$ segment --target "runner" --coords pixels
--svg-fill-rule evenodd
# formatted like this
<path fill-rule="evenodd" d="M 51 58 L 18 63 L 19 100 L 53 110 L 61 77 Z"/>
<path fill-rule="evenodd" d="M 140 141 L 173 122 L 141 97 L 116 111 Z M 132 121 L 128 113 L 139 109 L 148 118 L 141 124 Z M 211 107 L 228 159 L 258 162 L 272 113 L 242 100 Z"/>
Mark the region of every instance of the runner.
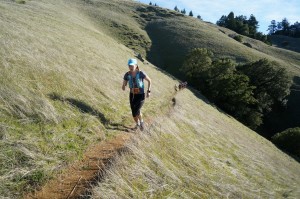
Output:
<path fill-rule="evenodd" d="M 142 71 L 140 71 L 136 59 L 129 59 L 128 62 L 129 71 L 125 73 L 122 88 L 124 92 L 128 82 L 129 82 L 130 93 L 129 97 L 131 110 L 132 110 L 132 114 L 133 118 L 136 123 L 134 130 L 138 129 L 139 127 L 143 132 L 144 128 L 144 122 L 142 116 L 141 109 L 144 103 L 145 97 L 144 84 L 143 80 L 145 79 L 148 83 L 148 87 L 146 93 L 146 95 L 147 99 L 150 95 L 151 91 L 151 79 Z"/>

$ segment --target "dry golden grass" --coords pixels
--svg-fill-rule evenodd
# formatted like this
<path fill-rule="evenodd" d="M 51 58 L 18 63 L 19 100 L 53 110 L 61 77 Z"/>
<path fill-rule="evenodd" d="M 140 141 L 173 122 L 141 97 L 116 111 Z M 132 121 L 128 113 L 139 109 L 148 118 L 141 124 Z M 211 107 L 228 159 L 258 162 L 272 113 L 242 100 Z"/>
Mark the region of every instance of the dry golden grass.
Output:
<path fill-rule="evenodd" d="M 123 126 L 132 124 L 128 99 L 128 91 L 122 92 L 121 87 L 123 76 L 127 70 L 127 59 L 134 56 L 134 52 L 104 33 L 106 29 L 96 26 L 87 13 L 88 9 L 82 1 L 33 1 L 20 4 L 10 1 L 0 1 L 0 71 L 0 99 L 1 149 L 0 156 L 1 164 L 0 195 L 11 197 L 18 197 L 23 191 L 32 189 L 27 183 L 36 184 L 43 182 L 59 169 L 69 162 L 79 158 L 86 147 L 94 142 L 112 137 L 117 133 L 124 130 Z M 154 76 L 169 85 L 159 89 L 160 85 L 158 81 L 154 81 L 152 104 L 145 104 L 146 116 L 154 115 L 153 106 L 160 108 L 160 104 L 169 99 L 175 82 L 151 65 L 140 64 L 140 68 L 146 72 L 150 77 Z"/>
<path fill-rule="evenodd" d="M 190 91 L 185 90 L 176 95 L 176 105 L 169 115 L 157 117 L 148 128 L 146 132 L 139 133 L 133 143 L 128 145 L 129 153 L 120 157 L 111 169 L 107 170 L 107 178 L 95 188 L 93 198 L 298 198 L 300 194 L 299 190 L 300 164 L 276 148 L 273 144 L 230 117 L 220 112 L 210 105 L 199 99 Z"/>
<path fill-rule="evenodd" d="M 29 191 L 37 184 L 43 183 L 70 162 L 81 158 L 83 151 L 92 143 L 111 138 L 118 133 L 124 133 L 124 126 L 131 125 L 130 111 L 128 101 L 128 92 L 121 91 L 122 78 L 127 69 L 127 59 L 134 56 L 134 52 L 122 44 L 134 45 L 139 50 L 144 50 L 138 45 L 143 44 L 147 49 L 150 40 L 146 33 L 132 17 L 137 15 L 134 11 L 135 3 L 131 1 L 111 1 L 31 0 L 21 4 L 11 0 L 2 0 L 0 4 L 0 93 L 0 193 L 1 197 L 16 198 L 20 197 L 23 191 Z M 210 196 L 225 197 L 227 193 L 246 197 L 246 191 L 250 190 L 250 196 L 297 196 L 295 185 L 299 184 L 299 164 L 289 158 L 269 143 L 231 118 L 219 113 L 216 109 L 195 98 L 188 90 L 177 95 L 177 105 L 172 112 L 166 114 L 170 105 L 176 80 L 171 76 L 151 65 L 139 65 L 153 80 L 152 98 L 143 107 L 145 116 L 153 119 L 153 125 L 150 135 L 142 135 L 136 139 L 136 145 L 129 146 L 133 154 L 121 158 L 105 182 L 99 189 L 118 197 L 146 196 L 153 197 L 168 196 L 178 197 L 182 193 L 184 197 Z M 115 28 L 110 26 L 114 21 L 127 32 L 135 32 L 129 37 L 120 37 L 121 32 L 114 32 Z M 119 183 L 123 183 L 118 192 L 113 189 L 114 175 L 121 175 Z M 131 185 L 127 180 L 134 176 L 133 164 L 141 169 Z M 136 35 L 146 40 L 130 44 L 130 38 Z M 149 170 L 153 177 L 145 175 Z M 226 172 L 220 174 L 224 165 Z M 258 191 L 251 189 L 252 184 Z"/>

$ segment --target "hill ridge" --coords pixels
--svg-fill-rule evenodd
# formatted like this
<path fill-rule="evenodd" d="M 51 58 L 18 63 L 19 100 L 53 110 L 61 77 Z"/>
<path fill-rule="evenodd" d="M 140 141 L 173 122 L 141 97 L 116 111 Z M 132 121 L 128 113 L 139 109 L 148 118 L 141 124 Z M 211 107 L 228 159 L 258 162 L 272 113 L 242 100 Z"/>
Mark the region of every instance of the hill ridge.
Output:
<path fill-rule="evenodd" d="M 0 2 L 0 83 L 0 148 L 0 196 L 10 198 L 20 198 L 23 192 L 29 192 L 37 186 L 45 183 L 58 171 L 75 161 L 83 158 L 83 152 L 87 147 L 104 140 L 109 140 L 120 133 L 118 129 L 131 123 L 130 110 L 128 103 L 128 92 L 122 92 L 120 88 L 123 76 L 127 69 L 127 59 L 133 56 L 133 51 L 125 46 L 117 34 L 113 33 L 110 18 L 127 25 L 122 28 L 136 31 L 140 38 L 148 39 L 146 32 L 132 19 L 137 2 L 127 1 L 113 1 L 114 5 L 102 0 L 89 1 L 97 3 L 92 4 L 81 1 L 55 0 L 50 2 L 46 0 L 33 0 L 20 4 L 9 0 Z M 296 186 L 299 182 L 299 163 L 278 150 L 272 144 L 211 105 L 199 93 L 187 90 L 178 94 L 174 111 L 168 116 L 164 116 L 170 105 L 175 85 L 179 82 L 173 76 L 151 64 L 139 63 L 140 68 L 154 80 L 151 101 L 146 102 L 143 108 L 145 117 L 154 119 L 161 125 L 153 126 L 150 135 L 144 134 L 133 144 L 129 146 L 130 155 L 123 156 L 113 164 L 106 177 L 93 192 L 96 198 L 96 192 L 107 193 L 106 197 L 165 197 L 169 196 L 187 198 L 199 196 L 208 197 L 224 197 L 228 194 L 233 197 L 298 197 L 299 192 Z M 58 99 L 52 98 L 55 93 Z"/>

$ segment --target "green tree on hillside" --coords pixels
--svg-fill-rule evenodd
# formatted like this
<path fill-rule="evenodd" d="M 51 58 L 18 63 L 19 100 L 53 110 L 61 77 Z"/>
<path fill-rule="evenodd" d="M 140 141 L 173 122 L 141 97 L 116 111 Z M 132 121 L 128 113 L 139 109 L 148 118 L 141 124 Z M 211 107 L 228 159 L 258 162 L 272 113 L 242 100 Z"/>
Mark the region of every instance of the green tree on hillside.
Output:
<path fill-rule="evenodd" d="M 300 38 L 300 23 L 298 21 L 291 25 L 290 24 L 287 19 L 288 18 L 284 18 L 282 21 L 277 23 L 277 27 L 275 31 L 270 32 L 270 34 L 283 35 L 298 38 Z M 271 25 L 268 27 L 272 26 L 271 27 L 273 26 L 272 22 L 276 20 L 272 20 Z"/>
<path fill-rule="evenodd" d="M 277 30 L 282 30 L 282 23 L 281 22 L 277 22 Z"/>
<path fill-rule="evenodd" d="M 270 35 L 275 33 L 277 29 L 277 25 L 275 20 L 272 20 L 270 25 L 269 25 L 267 30 L 268 30 Z"/>
<path fill-rule="evenodd" d="M 213 61 L 212 66 L 209 71 L 208 79 L 206 82 L 206 89 L 204 89 L 210 99 L 214 99 L 212 101 L 228 113 L 232 115 L 240 121 L 245 124 L 254 129 L 262 123 L 262 114 L 259 114 L 256 110 L 251 108 L 256 105 L 257 101 L 253 95 L 254 86 L 250 86 L 249 79 L 246 75 L 237 73 L 235 65 L 236 65 L 232 60 L 228 59 L 220 59 L 216 61 Z"/>
<path fill-rule="evenodd" d="M 223 15 L 222 16 L 216 23 L 218 26 L 226 27 L 227 17 L 228 16 Z"/>
<path fill-rule="evenodd" d="M 296 155 L 299 159 L 300 157 L 300 127 L 295 127 L 297 128 L 290 128 L 283 131 L 274 135 L 271 140 L 275 144 L 280 148 L 294 155 Z"/>
<path fill-rule="evenodd" d="M 289 31 L 289 29 L 290 23 L 289 23 L 287 18 L 284 18 L 281 23 L 283 32 L 285 33 Z"/>
<path fill-rule="evenodd" d="M 249 78 L 245 75 L 237 72 L 235 66 L 236 65 L 231 59 L 220 59 L 212 62 L 213 53 L 206 49 L 193 49 L 187 56 L 184 62 L 184 64 L 181 70 L 185 75 L 190 84 L 199 90 L 201 90 L 206 97 L 224 110 L 238 119 L 250 127 L 254 129 L 262 123 L 261 114 L 251 107 L 256 105 L 257 101 L 253 96 L 253 91 L 255 87 L 249 85 Z"/>
<path fill-rule="evenodd" d="M 271 62 L 266 59 L 263 59 L 247 64 L 238 67 L 238 70 L 249 77 L 251 86 L 255 86 L 254 93 L 255 98 L 258 100 L 258 108 L 261 113 L 269 113 L 272 109 L 272 105 L 276 103 L 279 104 L 285 105 L 286 101 L 286 97 L 289 95 L 290 91 L 289 89 L 291 85 L 291 81 L 289 79 L 287 71 L 283 68 L 277 66 L 275 62 Z"/>
<path fill-rule="evenodd" d="M 191 10 L 189 13 L 189 16 L 193 17 L 193 12 Z"/>
<path fill-rule="evenodd" d="M 257 32 L 258 26 L 259 28 L 258 22 L 253 14 L 252 13 L 247 21 L 247 23 L 249 27 L 249 35 L 253 37 L 254 37 Z"/>
<path fill-rule="evenodd" d="M 232 30 L 236 30 L 237 25 L 236 27 L 236 21 L 234 17 L 234 13 L 232 12 L 231 11 L 227 17 L 227 22 L 226 20 L 227 28 L 228 28 Z"/>
<path fill-rule="evenodd" d="M 235 31 L 240 34 L 247 35 L 249 35 L 249 26 L 247 22 L 247 17 L 243 15 L 239 15 L 241 16 L 236 16 L 235 19 L 236 27 Z"/>
<path fill-rule="evenodd" d="M 212 58 L 213 54 L 214 53 L 206 49 L 199 48 L 192 50 L 186 57 L 183 66 L 181 70 L 185 75 L 190 83 L 194 84 L 192 85 L 197 85 L 197 88 L 201 88 L 199 87 L 204 84 L 204 80 L 207 79 L 207 72 L 212 62 L 211 56 Z"/>
<path fill-rule="evenodd" d="M 177 4 L 174 9 L 175 11 L 179 12 L 179 10 L 177 6 Z"/>
<path fill-rule="evenodd" d="M 271 44 L 268 37 L 262 33 L 261 32 L 257 32 L 258 27 L 258 22 L 253 14 L 252 14 L 248 20 L 247 17 L 242 15 L 238 16 L 235 17 L 233 12 L 229 12 L 228 16 L 223 15 L 216 23 L 217 25 L 228 28 L 238 33 L 255 39 L 260 40 L 268 44 Z"/>
<path fill-rule="evenodd" d="M 232 115 L 245 124 L 254 129 L 261 125 L 265 115 L 271 111 L 274 105 L 285 105 L 291 83 L 286 70 L 276 65 L 276 63 L 264 59 L 238 66 L 236 66 L 236 63 L 229 59 L 223 59 L 213 60 L 213 53 L 206 49 L 197 48 L 191 51 L 186 57 L 183 65 L 181 69 L 189 83 L 197 89 L 202 91 L 207 98 L 228 113 Z"/>
<path fill-rule="evenodd" d="M 197 19 L 202 20 L 202 19 L 200 15 L 197 15 Z"/>
<path fill-rule="evenodd" d="M 181 11 L 182 14 L 186 14 L 186 10 L 184 9 L 182 10 Z"/>

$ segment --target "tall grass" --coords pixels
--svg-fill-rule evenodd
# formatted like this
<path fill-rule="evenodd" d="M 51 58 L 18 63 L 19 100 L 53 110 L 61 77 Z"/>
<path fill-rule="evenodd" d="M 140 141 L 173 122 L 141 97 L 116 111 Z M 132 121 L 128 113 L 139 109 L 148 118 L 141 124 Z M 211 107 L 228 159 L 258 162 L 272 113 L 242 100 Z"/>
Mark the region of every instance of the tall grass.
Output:
<path fill-rule="evenodd" d="M 80 159 L 85 149 L 92 143 L 111 138 L 118 133 L 124 133 L 123 128 L 111 128 L 117 126 L 130 126 L 132 122 L 128 99 L 128 91 L 120 91 L 124 73 L 128 70 L 126 65 L 128 57 L 134 57 L 134 52 L 124 46 L 121 42 L 128 42 L 130 37 L 120 37 L 121 32 L 114 33 L 114 29 L 109 25 L 117 21 L 118 26 L 127 24 L 121 27 L 128 32 L 133 32 L 148 41 L 134 43 L 137 47 L 141 44 L 149 45 L 148 36 L 138 23 L 130 17 L 137 15 L 134 7 L 136 3 L 129 1 L 108 1 L 33 0 L 20 4 L 9 0 L 5 0 L 0 2 L 0 147 L 0 196 L 11 198 L 19 198 L 24 191 L 31 191 L 35 186 L 43 183 L 71 162 Z M 156 121 L 162 128 L 153 127 L 154 134 L 157 133 L 156 139 L 160 146 L 166 146 L 167 137 L 159 142 L 159 136 L 167 129 L 171 145 L 187 150 L 184 139 L 194 135 L 194 139 L 188 139 L 190 143 L 197 142 L 198 135 L 192 126 L 197 125 L 213 135 L 215 131 L 219 132 L 225 129 L 220 125 L 214 128 L 214 121 L 219 117 L 217 113 L 209 118 L 208 126 L 201 120 L 193 120 L 192 125 L 186 120 L 198 118 L 198 114 L 202 114 L 215 110 L 206 106 L 200 106 L 198 110 L 194 108 L 192 95 L 187 95 L 187 99 L 178 100 L 178 107 L 189 107 L 188 112 L 182 115 L 175 111 L 172 120 L 162 116 L 167 113 L 173 94 L 175 81 L 173 77 L 159 70 L 150 64 L 146 65 L 140 63 L 140 68 L 148 74 L 153 81 L 153 88 L 150 100 L 146 102 L 143 108 L 145 117 L 153 119 L 158 115 L 162 115 Z M 170 183 L 175 179 L 178 186 L 187 179 L 179 176 L 187 174 L 182 171 L 178 177 L 171 169 L 178 167 L 177 171 L 184 166 L 175 162 L 170 163 L 159 160 L 160 156 L 152 156 L 141 153 L 148 160 L 156 160 L 146 164 L 168 166 L 165 171 Z M 201 141 L 201 146 L 211 146 L 209 142 L 216 143 L 216 152 L 209 154 L 213 157 L 219 154 L 218 149 L 224 143 L 218 143 L 212 135 L 210 141 Z M 203 165 L 197 160 L 192 167 L 208 168 L 213 163 L 205 163 L 210 156 L 202 156 Z M 283 173 L 299 175 L 294 170 L 294 162 L 289 166 L 278 162 L 291 171 L 282 170 Z M 151 137 L 145 135 L 146 144 L 154 150 L 157 146 L 151 146 Z M 173 119 L 184 124 L 178 126 L 172 122 Z M 185 133 L 186 128 L 191 129 L 192 135 Z M 107 15 L 116 17 L 115 21 L 108 19 Z M 280 159 L 287 160 L 284 155 L 279 154 Z M 231 158 L 238 160 L 240 153 Z M 187 156 L 186 162 L 194 159 Z M 165 175 L 160 172 L 157 179 L 161 179 L 161 175 Z M 176 147 L 171 150 L 176 155 Z M 211 186 L 208 190 L 214 190 L 215 186 Z M 187 171 L 192 172 L 191 168 L 187 167 Z M 175 145 L 178 141 L 182 146 Z M 121 14 L 128 13 L 127 17 Z M 254 155 L 261 154 L 255 151 Z M 177 188 L 172 187 L 176 193 Z M 238 128 L 244 128 L 238 124 Z M 217 178 L 216 174 L 211 176 Z M 139 182 L 135 183 L 140 186 Z"/>
<path fill-rule="evenodd" d="M 107 35 L 107 27 L 97 23 L 88 13 L 94 10 L 82 1 L 65 1 L 61 0 L 47 1 L 39 1 L 31 0 L 22 5 L 12 1 L 0 1 L 0 8 L 0 112 L 0 142 L 2 150 L 0 151 L 1 163 L 0 195 L 4 197 L 17 198 L 21 196 L 22 192 L 32 190 L 35 186 L 43 183 L 70 162 L 81 158 L 83 151 L 92 143 L 111 138 L 124 130 L 121 126 L 130 126 L 132 122 L 128 99 L 128 91 L 122 92 L 121 87 L 123 76 L 127 70 L 127 59 L 134 56 L 134 52 Z M 151 108 L 159 107 L 161 103 L 169 100 L 175 82 L 169 77 L 162 74 L 152 66 L 140 64 L 140 68 L 146 72 L 150 77 L 156 77 L 167 84 L 158 91 L 159 82 L 154 80 L 152 104 L 144 107 L 146 117 L 152 117 L 156 112 Z"/>
<path fill-rule="evenodd" d="M 128 154 L 120 156 L 112 168 L 107 171 L 105 180 L 96 187 L 92 198 L 295 198 L 299 197 L 299 164 L 277 149 L 269 142 L 252 131 L 243 126 L 233 119 L 219 112 L 211 106 L 200 101 L 189 91 L 183 91 L 175 97 L 177 104 L 169 116 L 157 117 L 145 132 L 140 133 L 128 146 L 129 150 Z"/>

